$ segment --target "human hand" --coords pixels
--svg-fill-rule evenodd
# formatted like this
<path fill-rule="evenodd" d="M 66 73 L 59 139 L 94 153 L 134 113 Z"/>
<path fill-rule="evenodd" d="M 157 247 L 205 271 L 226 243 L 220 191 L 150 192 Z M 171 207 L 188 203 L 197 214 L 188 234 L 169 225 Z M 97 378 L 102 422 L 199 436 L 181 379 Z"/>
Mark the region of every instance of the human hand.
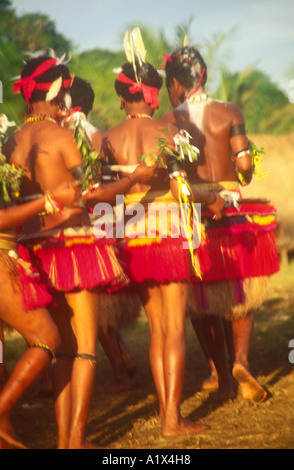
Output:
<path fill-rule="evenodd" d="M 136 168 L 133 173 L 129 174 L 134 183 L 148 183 L 153 176 L 157 168 L 156 164 L 152 166 L 148 166 L 144 163 L 140 163 Z"/>
<path fill-rule="evenodd" d="M 220 220 L 222 218 L 224 209 L 225 207 L 225 201 L 218 193 L 213 191 L 212 194 L 214 194 L 214 199 L 212 203 L 211 204 L 207 204 L 208 209 L 212 211 L 215 214 L 213 218 L 216 220 Z"/>
<path fill-rule="evenodd" d="M 52 192 L 52 196 L 57 200 L 61 202 L 64 206 L 77 206 L 79 202 L 81 195 L 79 184 L 76 180 L 72 183 L 63 183 L 59 186 Z"/>

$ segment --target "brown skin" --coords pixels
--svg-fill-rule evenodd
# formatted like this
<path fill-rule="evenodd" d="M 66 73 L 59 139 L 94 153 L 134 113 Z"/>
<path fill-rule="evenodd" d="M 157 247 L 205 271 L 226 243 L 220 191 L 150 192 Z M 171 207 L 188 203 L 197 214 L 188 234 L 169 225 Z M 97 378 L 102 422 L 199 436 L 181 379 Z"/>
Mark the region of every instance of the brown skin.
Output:
<path fill-rule="evenodd" d="M 170 123 L 186 130 L 192 137 L 192 141 L 200 150 L 199 163 L 187 164 L 186 169 L 190 180 L 194 183 L 226 181 L 237 181 L 232 159 L 233 155 L 248 147 L 248 140 L 246 136 L 242 135 L 230 138 L 230 128 L 236 124 L 244 124 L 244 119 L 241 110 L 234 104 L 215 101 L 204 109 L 201 131 L 191 119 L 186 107 L 180 106 L 186 97 L 192 90 L 186 88 L 177 80 L 173 78 L 172 86 L 168 90 L 171 103 L 174 109 L 162 118 L 162 123 Z M 241 320 L 231 322 L 231 332 L 228 331 L 229 327 L 228 322 L 223 326 L 218 317 L 211 317 L 195 321 L 193 325 L 210 363 L 212 375 L 208 382 L 211 387 L 219 387 L 218 395 L 230 397 L 234 394 L 231 382 L 227 372 L 225 353 L 224 335 L 226 332 L 226 338 L 233 337 L 233 344 L 228 344 L 229 350 L 234 351 L 234 355 L 231 359 L 232 363 L 239 364 L 244 368 L 239 375 L 247 376 L 241 385 L 243 396 L 255 399 L 255 395 L 264 398 L 261 388 L 251 376 L 248 370 L 248 352 L 253 326 L 253 315 L 250 311 L 247 316 Z M 251 157 L 247 155 L 236 160 L 236 165 L 248 185 L 251 181 L 253 172 Z M 196 94 L 201 95 L 206 91 L 201 86 Z M 238 374 L 233 369 L 233 374 L 236 379 Z M 251 384 L 246 386 L 246 381 Z"/>
<path fill-rule="evenodd" d="M 50 121 L 25 123 L 20 129 L 11 136 L 3 149 L 11 164 L 24 169 L 26 174 L 26 181 L 23 187 L 22 196 L 48 191 L 54 191 L 61 182 L 74 183 L 74 178 L 69 171 L 82 163 L 81 155 L 73 139 L 72 131 L 61 127 Z M 95 367 L 90 366 L 88 360 L 72 361 L 61 359 L 55 359 L 53 366 L 53 390 L 55 401 L 55 409 L 58 426 L 58 448 L 87 448 L 92 447 L 85 439 L 85 430 L 89 409 L 95 372 Z M 79 291 L 55 296 L 56 306 L 50 311 L 58 327 L 61 338 L 60 352 L 74 356 L 79 353 L 96 355 L 98 315 L 99 311 L 99 293 L 92 291 Z M 90 225 L 90 221 L 86 207 L 65 208 L 62 213 L 45 218 L 43 226 L 39 225 L 39 229 L 46 230 L 53 227 L 58 227 L 62 228 L 81 225 Z M 58 121 L 59 99 L 48 102 L 43 101 L 32 103 L 32 114 L 47 114 Z M 113 194 L 109 190 L 104 193 L 99 189 L 100 197 L 108 203 L 107 197 L 113 198 Z M 124 186 L 124 190 L 128 191 L 131 184 L 128 177 L 119 183 Z M 123 188 L 119 185 L 114 189 L 119 193 Z M 145 167 L 146 173 L 153 173 L 153 171 Z M 141 172 L 140 176 L 145 172 L 143 168 L 136 173 Z"/>
<path fill-rule="evenodd" d="M 107 330 L 103 330 L 99 329 L 98 333 L 99 341 L 105 352 L 113 368 L 114 376 L 103 385 L 97 387 L 97 391 L 119 391 L 126 390 L 132 387 L 133 383 L 133 377 L 136 371 L 136 365 L 124 341 L 121 333 L 118 327 L 109 324 Z M 144 165 L 140 165 L 129 178 L 122 178 L 117 182 L 108 184 L 98 188 L 95 192 L 84 195 L 84 200 L 88 206 L 94 207 L 98 203 L 107 199 L 110 204 L 115 204 L 116 195 L 113 191 L 114 187 L 117 194 L 124 194 L 130 189 L 130 182 L 143 181 L 146 179 L 147 183 L 154 174 L 154 168 L 148 168 Z M 98 153 L 100 153 L 103 137 L 103 132 L 98 129 L 91 135 L 91 141 L 93 148 L 96 148 Z M 74 125 L 74 119 L 63 120 L 63 127 L 69 127 Z"/>
<path fill-rule="evenodd" d="M 188 286 L 187 282 L 172 282 L 165 285 L 161 284 L 150 287 L 149 285 L 139 285 L 138 290 L 148 319 L 151 337 L 149 356 L 159 403 L 159 412 L 163 436 L 178 435 L 193 432 L 199 432 L 207 427 L 204 425 L 187 421 L 180 415 L 180 409 L 185 361 L 185 331 L 184 327 Z M 141 155 L 156 151 L 158 144 L 158 136 L 163 135 L 164 130 L 162 123 L 145 118 L 126 120 L 105 133 L 102 148 L 102 155 L 107 159 L 122 165 L 138 164 Z M 141 192 L 161 188 L 169 188 L 169 183 L 166 172 L 159 168 L 149 184 L 138 184 L 133 186 L 129 192 Z M 148 104 L 143 101 L 135 103 L 130 103 L 121 98 L 122 103 L 126 114 L 145 114 L 152 116 L 153 112 Z M 195 192 L 193 196 L 197 202 L 208 202 L 212 200 L 212 195 L 209 191 Z M 164 134 L 169 146 L 174 150 L 173 136 L 179 131 L 175 126 L 169 126 L 169 131 Z M 215 211 L 220 215 L 223 208 L 223 201 L 220 197 L 215 204 Z M 178 186 L 176 180 L 171 180 L 171 186 L 174 196 L 178 197 Z"/>
<path fill-rule="evenodd" d="M 54 351 L 58 348 L 60 339 L 58 331 L 48 311 L 43 308 L 27 311 L 23 311 L 21 291 L 14 287 L 15 282 L 4 262 L 0 261 L 1 266 L 0 273 L 0 294 L 1 298 L 0 319 L 1 326 L 0 337 L 3 345 L 2 320 L 21 333 L 30 346 L 36 343 L 44 343 Z M 36 348 L 32 348 L 27 351 L 18 362 L 10 376 L 6 377 L 6 381 L 0 394 L 0 438 L 13 447 L 26 448 L 17 436 L 10 422 L 10 416 L 15 406 L 23 395 L 46 368 L 49 363 L 49 356 L 46 351 Z M 29 219 L 45 208 L 45 198 L 41 197 L 37 200 L 17 206 L 7 208 L 0 211 L 0 230 L 12 230 L 18 225 Z M 65 183 L 55 190 L 54 197 L 58 198 L 63 204 L 72 205 L 78 200 L 79 190 L 76 184 L 70 186 Z"/>
<path fill-rule="evenodd" d="M 180 129 L 184 129 L 192 136 L 192 143 L 198 147 L 200 151 L 200 156 L 197 162 L 193 163 L 187 162 L 186 170 L 189 176 L 189 180 L 194 183 L 226 181 L 237 181 L 232 161 L 232 155 L 243 149 L 248 147 L 248 138 L 242 135 L 229 138 L 231 127 L 236 124 L 244 124 L 244 119 L 241 110 L 234 104 L 215 101 L 205 109 L 202 127 L 202 133 L 191 120 L 189 113 L 182 108 L 180 110 L 176 108 L 183 102 L 181 98 L 191 91 L 183 87 L 174 77 L 172 87 L 168 90 L 171 103 L 175 109 L 163 117 L 161 121 L 165 123 L 170 123 L 176 126 Z M 240 172 L 247 177 L 247 183 L 249 183 L 252 177 L 252 168 L 251 157 L 245 156 L 237 159 L 237 165 Z M 205 91 L 201 87 L 197 94 L 201 95 Z"/>

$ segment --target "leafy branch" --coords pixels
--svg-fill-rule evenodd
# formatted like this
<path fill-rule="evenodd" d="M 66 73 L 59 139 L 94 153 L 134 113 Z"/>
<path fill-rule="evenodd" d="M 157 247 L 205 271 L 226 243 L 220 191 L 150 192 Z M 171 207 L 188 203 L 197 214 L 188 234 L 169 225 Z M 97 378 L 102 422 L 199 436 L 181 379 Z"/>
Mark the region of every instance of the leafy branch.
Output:
<path fill-rule="evenodd" d="M 21 180 L 25 174 L 22 169 L 16 168 L 12 165 L 6 163 L 6 158 L 2 151 L 2 147 L 6 132 L 8 127 L 11 127 L 16 124 L 9 122 L 6 116 L 2 114 L 0 117 L 0 199 L 9 205 L 13 199 L 19 197 L 19 193 L 21 184 Z"/>
<path fill-rule="evenodd" d="M 81 190 L 83 191 L 90 188 L 97 182 L 100 168 L 101 168 L 101 163 L 100 156 L 93 148 L 89 138 L 85 129 L 80 119 L 78 119 L 75 124 L 74 139 L 82 155 L 82 161 L 84 169 L 84 177 L 81 186 Z"/>

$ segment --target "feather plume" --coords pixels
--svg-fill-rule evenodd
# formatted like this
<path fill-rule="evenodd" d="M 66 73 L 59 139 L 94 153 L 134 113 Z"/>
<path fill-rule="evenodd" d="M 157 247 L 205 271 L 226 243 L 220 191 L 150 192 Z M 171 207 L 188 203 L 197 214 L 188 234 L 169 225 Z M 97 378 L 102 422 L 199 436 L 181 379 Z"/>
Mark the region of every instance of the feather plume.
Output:
<path fill-rule="evenodd" d="M 141 33 L 139 27 L 135 27 L 132 31 L 133 42 L 135 51 L 135 55 L 137 56 L 140 66 L 142 66 L 142 64 L 146 62 L 146 54 L 147 52 L 144 45 Z"/>
<path fill-rule="evenodd" d="M 126 56 L 128 62 L 132 64 L 133 66 L 137 82 L 138 82 L 137 72 L 135 60 L 135 48 L 134 43 L 133 36 L 130 30 L 128 30 L 125 34 L 123 43 Z"/>
<path fill-rule="evenodd" d="M 129 29 L 125 34 L 123 42 L 125 52 L 127 60 L 129 63 L 134 64 L 135 60 L 134 48 L 133 37 Z"/>
<path fill-rule="evenodd" d="M 57 97 L 62 85 L 62 78 L 61 76 L 53 82 L 51 86 L 46 95 L 46 100 L 47 102 L 52 100 Z"/>
<path fill-rule="evenodd" d="M 186 33 L 183 40 L 183 45 L 184 47 L 188 46 L 187 47 L 189 46 L 189 41 L 188 36 Z"/>

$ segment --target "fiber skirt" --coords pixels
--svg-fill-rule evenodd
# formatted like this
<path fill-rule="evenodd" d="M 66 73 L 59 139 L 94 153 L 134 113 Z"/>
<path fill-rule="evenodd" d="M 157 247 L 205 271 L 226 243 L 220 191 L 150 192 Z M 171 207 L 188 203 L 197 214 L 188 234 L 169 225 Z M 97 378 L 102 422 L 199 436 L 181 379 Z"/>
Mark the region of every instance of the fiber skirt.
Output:
<path fill-rule="evenodd" d="M 91 227 L 79 227 L 64 230 L 42 239 L 30 241 L 28 247 L 32 254 L 32 258 L 34 262 L 43 276 L 50 290 L 69 292 L 77 289 L 82 290 L 88 290 L 97 288 L 105 292 L 112 292 L 122 288 L 128 284 L 128 280 L 117 258 L 115 246 L 113 240 L 97 240 L 94 236 Z"/>
<path fill-rule="evenodd" d="M 262 303 L 267 291 L 267 278 L 278 271 L 280 263 L 275 240 L 276 223 L 274 206 L 266 202 L 254 201 L 248 201 L 240 204 L 239 209 L 231 208 L 226 209 L 223 218 L 216 222 L 208 211 L 202 214 L 202 222 L 205 227 L 205 237 L 200 246 L 194 253 L 200 268 L 201 278 L 195 276 L 191 280 L 191 289 L 188 310 L 190 314 L 211 314 L 224 316 L 229 319 L 244 317 L 250 310 L 258 308 Z"/>
<path fill-rule="evenodd" d="M 187 249 L 182 249 L 186 241 L 181 232 L 181 215 L 178 204 L 169 191 L 152 191 L 145 193 L 133 193 L 125 196 L 125 205 L 128 209 L 137 211 L 137 216 L 134 223 L 130 218 L 124 223 L 124 236 L 121 240 L 117 240 L 118 253 L 119 259 L 126 274 L 129 278 L 131 285 L 146 283 L 162 283 L 187 281 L 191 275 L 191 265 Z"/>
<path fill-rule="evenodd" d="M 0 263 L 1 275 L 8 276 L 16 293 L 20 293 L 22 300 L 23 311 L 46 307 L 52 303 L 52 297 L 45 286 L 41 281 L 40 275 L 35 266 L 32 265 L 29 251 L 22 246 L 17 244 L 15 235 L 4 234 L 0 234 Z"/>

